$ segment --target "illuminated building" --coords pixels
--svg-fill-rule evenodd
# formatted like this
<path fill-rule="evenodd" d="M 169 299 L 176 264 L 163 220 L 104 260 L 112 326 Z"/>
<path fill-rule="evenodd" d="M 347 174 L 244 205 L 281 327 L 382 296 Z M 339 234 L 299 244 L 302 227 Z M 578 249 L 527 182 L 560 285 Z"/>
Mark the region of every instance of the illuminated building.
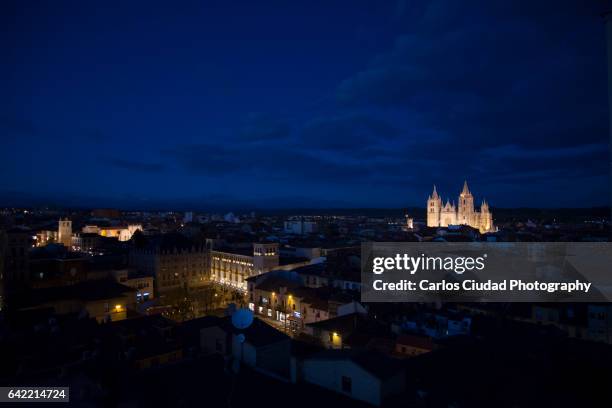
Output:
<path fill-rule="evenodd" d="M 153 237 L 146 248 L 136 248 L 130 251 L 130 265 L 136 268 L 145 274 L 155 278 L 156 293 L 178 289 L 204 285 L 207 281 L 208 261 L 208 250 L 202 245 L 197 245 L 185 237 L 178 234 L 168 234 L 161 236 Z"/>
<path fill-rule="evenodd" d="M 360 313 L 349 313 L 344 315 L 340 315 L 329 319 L 306 324 L 305 332 L 320 340 L 325 348 L 335 349 L 339 349 L 345 346 L 344 342 L 353 332 L 357 332 L 361 326 L 365 326 L 368 320 L 367 315 Z"/>
<path fill-rule="evenodd" d="M 82 232 L 85 233 L 92 233 L 99 234 L 100 232 L 100 228 L 96 225 L 86 225 L 82 228 Z"/>
<path fill-rule="evenodd" d="M 54 243 L 58 241 L 58 231 L 54 230 L 42 230 L 37 232 L 35 245 L 39 247 L 45 246 L 49 244 Z"/>
<path fill-rule="evenodd" d="M 254 243 L 252 251 L 240 251 L 237 249 L 227 249 L 211 250 L 210 259 L 210 277 L 212 281 L 223 285 L 230 286 L 243 291 L 247 290 L 246 278 L 267 272 L 279 266 L 279 253 L 277 244 Z"/>
<path fill-rule="evenodd" d="M 136 300 L 138 303 L 150 300 L 154 298 L 154 281 L 153 277 L 138 272 L 134 270 L 122 269 L 113 271 L 113 275 L 118 282 L 124 285 L 136 290 Z"/>
<path fill-rule="evenodd" d="M 98 247 L 100 239 L 100 235 L 93 233 L 75 233 L 72 238 L 72 246 L 73 250 L 83 252 L 91 252 L 93 249 Z"/>
<path fill-rule="evenodd" d="M 67 248 L 71 248 L 72 244 L 72 221 L 66 218 L 66 219 L 59 219 L 57 242 L 63 245 Z"/>
<path fill-rule="evenodd" d="M 254 274 L 253 271 L 253 256 L 245 253 L 234 253 L 227 251 L 216 251 L 211 251 L 210 258 L 210 278 L 213 282 L 227 286 L 230 286 L 240 290 L 246 290 L 246 283 L 245 279 Z"/>
<path fill-rule="evenodd" d="M 404 227 L 403 226 L 403 230 L 409 231 L 414 229 L 414 219 L 412 218 L 407 215 L 405 216 L 406 222 L 406 223 Z"/>
<path fill-rule="evenodd" d="M 334 317 L 338 315 L 359 312 L 365 313 L 365 309 L 354 301 L 355 296 L 348 293 L 332 290 L 324 285 L 314 287 L 305 285 L 307 275 L 300 273 L 301 270 L 309 270 L 322 268 L 320 263 L 295 268 L 289 271 L 275 270 L 262 275 L 253 276 L 247 279 L 248 287 L 248 307 L 256 314 L 279 322 L 292 331 L 302 331 L 305 324 L 316 322 Z"/>
<path fill-rule="evenodd" d="M 301 329 L 303 325 L 302 320 L 303 301 L 305 297 L 299 291 L 302 285 L 299 279 L 283 276 L 279 276 L 275 271 L 267 274 L 248 278 L 249 302 L 248 306 L 254 313 L 280 322 L 293 330 Z"/>
<path fill-rule="evenodd" d="M 439 196 L 435 186 L 432 195 L 428 197 L 427 204 L 427 227 L 447 227 L 450 225 L 467 225 L 478 230 L 482 233 L 491 232 L 495 231 L 492 214 L 489 209 L 488 203 L 483 200 L 480 211 L 475 210 L 474 205 L 474 197 L 471 193 L 468 188 L 467 182 L 465 182 L 458 199 L 458 207 L 448 201 L 443 205 L 441 196 Z"/>
<path fill-rule="evenodd" d="M 132 224 L 125 226 L 99 227 L 98 234 L 102 236 L 112 238 L 116 238 L 120 241 L 126 241 L 130 240 L 133 234 L 138 230 L 143 230 L 142 225 L 138 224 Z M 85 226 L 91 230 L 92 226 Z"/>
<path fill-rule="evenodd" d="M 241 250 L 237 248 L 228 248 L 212 249 L 210 253 L 210 279 L 216 283 L 243 291 L 247 291 L 247 284 L 246 279 L 252 276 L 259 275 L 275 269 L 289 269 L 309 263 L 307 259 L 303 258 L 280 258 L 278 244 L 274 243 L 254 243 L 252 251 L 248 250 Z"/>

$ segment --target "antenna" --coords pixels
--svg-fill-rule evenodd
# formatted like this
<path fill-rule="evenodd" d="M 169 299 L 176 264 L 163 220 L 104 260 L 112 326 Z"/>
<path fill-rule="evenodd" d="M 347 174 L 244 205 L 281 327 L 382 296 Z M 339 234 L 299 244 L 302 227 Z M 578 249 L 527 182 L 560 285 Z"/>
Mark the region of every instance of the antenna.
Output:
<path fill-rule="evenodd" d="M 233 357 L 231 361 L 232 384 L 228 398 L 227 396 L 228 407 L 231 407 L 232 403 L 233 394 L 235 386 L 236 376 L 240 370 L 240 366 L 244 353 L 244 343 L 246 338 L 243 332 L 236 335 L 236 339 L 241 346 L 240 358 Z M 232 325 L 239 330 L 243 330 L 249 327 L 253 323 L 254 317 L 253 312 L 249 309 L 245 308 L 241 308 L 234 311 L 231 316 Z"/>

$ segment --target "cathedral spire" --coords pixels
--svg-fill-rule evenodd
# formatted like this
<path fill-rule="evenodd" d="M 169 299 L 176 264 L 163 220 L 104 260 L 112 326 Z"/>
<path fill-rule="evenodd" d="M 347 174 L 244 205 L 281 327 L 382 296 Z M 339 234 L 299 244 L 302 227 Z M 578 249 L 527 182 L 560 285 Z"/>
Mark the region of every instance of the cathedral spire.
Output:
<path fill-rule="evenodd" d="M 437 192 L 435 184 L 434 183 L 432 197 L 433 199 L 437 199 L 439 197 Z"/>
<path fill-rule="evenodd" d="M 433 189 L 433 193 L 428 197 L 427 206 L 427 227 L 446 227 L 450 225 L 468 225 L 479 230 L 482 233 L 496 231 L 493 221 L 493 216 L 487 200 L 483 198 L 480 210 L 476 209 L 474 205 L 475 198 L 470 191 L 466 180 L 465 179 L 462 191 L 459 195 L 457 205 L 447 197 L 443 201 L 434 184 Z"/>
<path fill-rule="evenodd" d="M 462 189 L 462 194 L 470 194 L 467 182 L 467 180 L 465 180 L 464 182 L 463 191 Z"/>

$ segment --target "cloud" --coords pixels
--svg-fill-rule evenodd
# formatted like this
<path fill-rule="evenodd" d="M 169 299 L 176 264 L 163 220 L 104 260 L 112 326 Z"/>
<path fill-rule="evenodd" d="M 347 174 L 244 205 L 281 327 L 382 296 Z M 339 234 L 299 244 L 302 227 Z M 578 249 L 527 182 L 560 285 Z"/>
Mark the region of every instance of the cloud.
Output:
<path fill-rule="evenodd" d="M 425 5 L 414 6 L 417 12 L 408 13 L 404 21 L 408 31 L 398 37 L 391 49 L 375 57 L 367 68 L 345 79 L 336 89 L 336 97 L 341 106 L 395 109 L 420 115 L 428 120 L 426 126 L 448 132 L 457 143 L 453 150 L 461 146 L 471 148 L 484 145 L 493 146 L 500 140 L 526 145 L 598 143 L 605 138 L 606 105 L 605 82 L 604 36 L 597 14 L 584 5 L 576 4 L 559 7 L 557 3 L 536 4 L 523 2 L 493 2 L 489 4 L 435 0 Z"/>
<path fill-rule="evenodd" d="M 607 174 L 607 113 L 604 33 L 597 13 L 592 6 L 577 3 L 525 2 L 520 1 L 483 3 L 434 0 L 427 2 L 412 2 L 398 14 L 406 28 L 387 51 L 379 54 L 362 70 L 344 79 L 335 90 L 336 101 L 344 109 L 396 111 L 402 116 L 417 118 L 397 140 L 384 142 L 372 150 L 383 163 L 378 166 L 378 172 L 388 174 L 392 183 L 403 171 L 418 175 L 430 183 L 456 177 L 492 183 L 509 183 L 540 182 L 543 190 L 554 185 L 553 180 L 564 180 L 568 185 Z M 440 135 L 432 139 L 426 135 Z"/>
<path fill-rule="evenodd" d="M 192 189 L 194 179 L 203 190 L 231 188 L 241 192 L 254 187 L 263 194 L 294 188 L 301 194 L 328 198 L 367 195 L 365 202 L 390 202 L 377 185 L 406 196 L 430 191 L 431 184 L 447 182 L 459 188 L 464 178 L 488 184 L 493 192 L 497 183 L 520 185 L 538 180 L 544 190 L 565 183 L 564 191 L 580 181 L 604 174 L 609 161 L 601 148 L 607 141 L 606 71 L 604 29 L 593 2 L 506 0 L 486 2 L 471 0 L 400 0 L 385 5 L 375 2 L 358 12 L 358 21 L 347 14 L 341 24 L 334 18 L 320 20 L 322 36 L 306 36 L 276 43 L 291 52 L 285 56 L 274 49 L 273 59 L 260 58 L 261 64 L 232 65 L 235 60 L 221 61 L 217 68 L 189 58 L 189 66 L 197 68 L 197 81 L 178 75 L 160 83 L 169 87 L 137 87 L 121 94 L 125 104 L 140 107 L 136 110 L 108 111 L 117 92 L 101 92 L 91 105 L 77 106 L 84 94 L 68 92 L 65 103 L 78 103 L 60 115 L 46 109 L 64 86 L 46 86 L 43 78 L 34 102 L 24 104 L 23 109 L 33 108 L 31 121 L 0 115 L 0 135 L 7 135 L 11 144 L 31 153 L 30 139 L 43 141 L 37 150 L 48 155 L 59 149 L 69 164 L 84 151 L 98 151 L 108 164 L 128 172 L 165 173 L 151 178 L 177 189 Z M 236 94 L 216 93 L 214 83 L 209 92 L 194 92 L 193 84 L 206 85 L 218 69 L 237 74 Z M 251 47 L 235 51 L 249 59 L 269 53 L 273 48 Z M 244 117 L 245 111 L 266 107 L 285 114 L 255 113 Z M 149 149 L 162 149 L 158 146 L 170 146 L 158 161 Z M 23 158 L 4 161 L 3 166 L 23 167 Z M 170 62 L 183 69 L 186 61 L 178 58 Z M 146 98 L 151 92 L 165 94 L 163 99 Z M 162 72 L 146 72 L 145 82 Z M 311 28 L 309 13 L 299 16 Z M 17 86 L 28 82 L 27 69 L 23 81 L 12 81 Z M 63 85 L 77 86 L 82 77 Z M 293 54 L 300 46 L 309 52 Z M 176 181 L 177 168 L 184 181 Z M 292 35 L 302 32 L 301 22 Z M 143 146 L 140 135 L 151 143 Z M 277 84 L 273 93 L 264 91 Z M 353 196 L 344 192 L 350 186 Z M 95 88 L 96 82 L 84 81 Z"/>
<path fill-rule="evenodd" d="M 306 123 L 302 129 L 300 136 L 302 144 L 307 148 L 311 147 L 315 149 L 339 151 L 352 151 L 369 148 L 393 140 L 400 136 L 401 130 L 387 122 L 373 117 L 361 114 L 350 114 L 328 117 L 318 117 Z"/>
<path fill-rule="evenodd" d="M 591 158 L 598 155 L 607 154 L 608 146 L 604 144 L 587 144 L 578 146 L 541 149 L 527 149 L 514 145 L 507 145 L 484 149 L 483 151 L 488 157 L 496 160 L 511 159 L 527 160 L 528 159 L 560 159 L 575 158 L 585 156 Z"/>
<path fill-rule="evenodd" d="M 123 169 L 134 171 L 152 173 L 159 172 L 165 169 L 165 166 L 161 163 L 155 163 L 143 162 L 118 158 L 112 158 L 105 162 L 109 163 L 113 166 L 118 168 Z"/>
<path fill-rule="evenodd" d="M 238 138 L 228 138 L 224 140 L 179 146 L 161 151 L 163 155 L 175 161 L 181 167 L 192 175 L 216 177 L 217 176 L 245 177 L 290 182 L 302 181 L 310 182 L 315 181 L 326 184 L 342 182 L 349 184 L 358 183 L 359 179 L 372 179 L 385 176 L 376 167 L 387 163 L 387 159 L 392 160 L 397 151 L 391 144 L 398 142 L 405 145 L 401 138 L 403 131 L 383 118 L 356 112 L 350 113 L 315 117 L 304 123 L 291 135 L 287 132 L 276 132 L 272 135 L 266 132 L 264 136 L 244 138 L 244 133 L 240 133 Z M 267 116 L 257 116 L 256 123 L 284 123 Z M 250 137 L 259 133 L 251 131 Z M 262 117 L 266 118 L 264 122 L 258 122 Z M 267 125 L 258 129 L 268 129 Z"/>
<path fill-rule="evenodd" d="M 290 136 L 291 130 L 289 124 L 282 120 L 269 115 L 259 114 L 253 114 L 249 116 L 246 124 L 239 130 L 239 135 L 240 139 L 254 142 L 274 140 L 284 139 Z"/>
<path fill-rule="evenodd" d="M 354 165 L 337 160 L 330 160 L 320 157 L 316 151 L 310 152 L 304 149 L 296 149 L 284 145 L 232 143 L 228 142 L 223 144 L 210 144 L 212 143 L 180 146 L 173 149 L 162 151 L 164 155 L 174 158 L 183 168 L 193 174 L 211 176 L 235 175 L 239 174 L 244 176 L 290 180 L 294 178 L 300 180 L 316 177 L 325 177 L 329 180 L 336 180 L 340 178 L 349 176 L 354 169 Z"/>

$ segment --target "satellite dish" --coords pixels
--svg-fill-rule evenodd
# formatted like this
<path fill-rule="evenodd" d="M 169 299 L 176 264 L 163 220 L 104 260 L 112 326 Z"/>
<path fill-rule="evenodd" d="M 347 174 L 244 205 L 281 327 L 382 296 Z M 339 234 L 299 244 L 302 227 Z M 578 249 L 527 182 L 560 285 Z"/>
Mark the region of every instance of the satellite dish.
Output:
<path fill-rule="evenodd" d="M 252 324 L 253 320 L 253 314 L 251 310 L 244 308 L 242 308 L 235 311 L 232 316 L 231 320 L 234 327 L 238 329 L 246 329 Z"/>

